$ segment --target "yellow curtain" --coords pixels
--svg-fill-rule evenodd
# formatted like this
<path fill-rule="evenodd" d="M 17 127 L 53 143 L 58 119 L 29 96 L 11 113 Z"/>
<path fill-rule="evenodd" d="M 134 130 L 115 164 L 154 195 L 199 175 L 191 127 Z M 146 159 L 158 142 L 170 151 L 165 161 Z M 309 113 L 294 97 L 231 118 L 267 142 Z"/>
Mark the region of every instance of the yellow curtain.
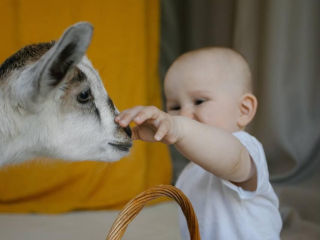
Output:
<path fill-rule="evenodd" d="M 87 54 L 102 77 L 105 87 L 119 110 L 138 105 L 153 105 L 161 107 L 161 97 L 158 76 L 159 13 L 159 0 L 128 0 L 122 1 L 100 0 L 80 1 L 82 0 L 50 1 L 34 0 L 30 1 L 18 0 L 1 0 L 0 5 L 0 23 L 1 40 L 0 63 L 23 46 L 32 43 L 48 41 L 59 38 L 64 30 L 70 25 L 80 21 L 88 21 L 92 23 L 95 29 L 93 39 Z M 171 180 L 171 165 L 167 147 L 159 143 L 153 144 L 135 141 L 131 155 L 114 164 L 88 161 L 71 163 L 62 161 L 43 160 L 43 159 L 6 167 L 0 170 L 0 212 L 37 212 L 56 213 L 79 209 L 111 209 L 121 207 L 137 194 L 147 188 L 156 184 L 169 184 Z"/>

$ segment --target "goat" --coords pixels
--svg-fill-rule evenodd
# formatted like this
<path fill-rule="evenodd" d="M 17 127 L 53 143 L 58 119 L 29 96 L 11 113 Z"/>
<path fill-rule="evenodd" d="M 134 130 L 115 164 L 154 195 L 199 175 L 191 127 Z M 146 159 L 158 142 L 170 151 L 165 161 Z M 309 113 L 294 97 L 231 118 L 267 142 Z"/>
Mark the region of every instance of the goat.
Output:
<path fill-rule="evenodd" d="M 6 164 L 22 162 L 32 158 L 45 157 L 63 159 L 73 161 L 83 160 L 116 161 L 128 154 L 132 144 L 130 127 L 122 128 L 113 121 L 119 112 L 112 101 L 104 87 L 100 77 L 85 54 L 92 38 L 93 28 L 91 24 L 84 22 L 80 22 L 68 28 L 57 42 L 49 42 L 29 45 L 21 49 L 6 60 L 0 67 L 0 167 Z"/>

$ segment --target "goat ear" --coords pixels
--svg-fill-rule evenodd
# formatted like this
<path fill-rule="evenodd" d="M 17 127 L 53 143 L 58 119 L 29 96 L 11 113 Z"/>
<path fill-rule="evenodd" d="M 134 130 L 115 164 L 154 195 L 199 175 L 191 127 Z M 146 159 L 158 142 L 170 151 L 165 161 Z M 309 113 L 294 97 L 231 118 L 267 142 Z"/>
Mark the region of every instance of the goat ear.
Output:
<path fill-rule="evenodd" d="M 81 61 L 82 57 L 84 56 L 91 41 L 93 30 L 93 28 L 91 24 L 84 22 L 80 22 L 70 27 L 66 30 L 62 36 L 48 52 L 40 59 L 35 67 L 34 72 L 36 75 L 34 79 L 38 83 L 34 84 L 37 88 L 36 96 L 33 96 L 35 101 L 40 101 L 44 98 L 56 87 L 60 84 L 70 70 Z"/>

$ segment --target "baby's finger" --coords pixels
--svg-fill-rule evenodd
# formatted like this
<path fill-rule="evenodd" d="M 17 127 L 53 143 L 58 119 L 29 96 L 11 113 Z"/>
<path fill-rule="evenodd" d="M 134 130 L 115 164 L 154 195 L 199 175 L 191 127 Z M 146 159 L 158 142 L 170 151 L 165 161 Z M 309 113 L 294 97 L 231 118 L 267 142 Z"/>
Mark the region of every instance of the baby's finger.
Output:
<path fill-rule="evenodd" d="M 168 121 L 162 120 L 159 125 L 158 129 L 154 137 L 155 139 L 155 140 L 159 141 L 163 139 L 164 136 L 168 133 L 169 127 Z"/>
<path fill-rule="evenodd" d="M 129 109 L 127 109 L 123 111 L 118 114 L 115 118 L 115 122 L 119 123 L 118 122 L 120 121 L 122 117 Z"/>
<path fill-rule="evenodd" d="M 141 110 L 145 108 L 144 106 L 136 106 L 136 107 L 129 109 L 126 110 L 118 119 L 120 126 L 125 127 L 134 119 Z"/>
<path fill-rule="evenodd" d="M 136 124 L 140 124 L 144 122 L 149 119 L 158 120 L 159 120 L 161 110 L 160 110 L 154 106 L 150 106 L 146 107 L 139 112 L 134 119 L 134 121 Z M 155 122 L 157 122 L 156 120 Z M 156 127 L 158 127 L 157 125 Z"/>

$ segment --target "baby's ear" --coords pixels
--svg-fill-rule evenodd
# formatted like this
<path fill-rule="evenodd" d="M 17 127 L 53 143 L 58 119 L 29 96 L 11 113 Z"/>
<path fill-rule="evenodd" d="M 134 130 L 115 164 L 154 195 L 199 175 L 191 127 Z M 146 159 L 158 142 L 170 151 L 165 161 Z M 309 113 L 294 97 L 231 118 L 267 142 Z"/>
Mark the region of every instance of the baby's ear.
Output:
<path fill-rule="evenodd" d="M 239 108 L 240 112 L 240 114 L 238 120 L 238 125 L 241 129 L 245 127 L 249 124 L 255 115 L 257 109 L 258 103 L 256 97 L 252 94 L 248 93 L 244 95 L 243 95 L 241 99 Z"/>

